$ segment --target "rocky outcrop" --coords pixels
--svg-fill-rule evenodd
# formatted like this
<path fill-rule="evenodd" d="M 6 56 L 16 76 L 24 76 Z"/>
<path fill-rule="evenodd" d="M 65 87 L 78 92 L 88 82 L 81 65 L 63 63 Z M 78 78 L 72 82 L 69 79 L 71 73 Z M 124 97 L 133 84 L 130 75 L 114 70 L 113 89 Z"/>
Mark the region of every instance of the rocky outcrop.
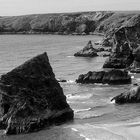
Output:
<path fill-rule="evenodd" d="M 114 34 L 114 32 L 117 32 L 115 31 L 123 27 L 135 27 L 138 29 L 136 30 L 132 30 L 133 33 L 135 31 L 139 33 L 140 16 L 140 12 L 136 11 L 131 11 L 131 12 L 129 11 L 125 12 L 121 11 L 123 12 L 117 11 L 119 12 L 114 12 L 114 14 L 108 18 L 107 18 L 100 23 L 99 26 L 98 25 L 95 31 L 96 32 L 104 33 L 106 38 L 110 38 L 111 39 Z M 131 34 L 129 35 L 133 38 L 135 36 L 131 36 Z"/>
<path fill-rule="evenodd" d="M 93 71 L 92 73 L 90 70 L 87 74 L 83 74 L 79 75 L 78 79 L 75 81 L 78 83 L 86 84 L 91 83 L 100 83 L 107 84 L 105 83 L 110 84 L 127 84 L 131 83 L 131 77 L 129 76 L 127 71 L 117 70 L 114 69 L 112 70 L 105 72 L 107 71 L 99 71 L 97 72 Z"/>
<path fill-rule="evenodd" d="M 88 43 L 83 49 L 73 55 L 75 56 L 78 57 L 76 56 L 81 57 L 94 57 L 99 56 L 97 54 L 97 50 L 95 48 L 94 49 L 92 44 L 91 41 L 88 42 Z"/>
<path fill-rule="evenodd" d="M 112 38 L 104 38 L 101 44 L 102 46 L 107 47 L 112 47 L 113 45 L 113 43 Z"/>
<path fill-rule="evenodd" d="M 120 28 L 123 27 L 130 26 L 139 23 L 139 18 L 140 12 L 136 11 L 132 12 L 128 11 L 122 12 L 118 11 L 114 12 L 108 11 L 94 11 L 92 12 L 82 12 L 70 13 L 50 14 L 38 14 L 21 16 L 5 17 L 0 17 L 0 34 L 10 33 L 11 34 L 17 34 L 15 33 L 24 34 L 43 34 L 41 33 L 49 34 L 47 33 L 56 34 L 64 34 L 62 35 L 70 34 L 79 35 L 92 34 L 105 35 L 106 38 L 103 44 L 105 46 L 109 46 L 112 44 L 108 38 L 112 38 L 113 35 L 115 30 Z"/>
<path fill-rule="evenodd" d="M 110 101 L 113 101 L 114 99 L 115 103 L 119 104 L 132 103 L 140 103 L 140 86 L 134 86 L 134 87 L 130 89 L 130 90 L 120 94 L 121 95 L 119 95 L 115 97 Z"/>
<path fill-rule="evenodd" d="M 56 34 L 61 34 L 65 35 L 66 34 L 83 35 L 91 33 L 93 33 L 98 25 L 104 20 L 110 17 L 113 13 L 114 12 L 110 12 L 104 11 L 98 12 L 92 11 L 94 12 L 82 12 L 70 13 L 50 14 L 38 14 L 21 16 L 5 17 L 0 17 L 0 34 L 9 33 L 14 34 L 18 33 L 31 34 L 37 34 L 44 33 L 49 34 L 47 33 Z"/>
<path fill-rule="evenodd" d="M 12 134 L 27 133 L 37 131 L 42 129 L 53 124 L 60 124 L 66 121 L 73 119 L 73 111 L 67 103 L 65 95 L 64 96 L 63 91 L 56 79 L 52 69 L 50 65 L 48 57 L 46 53 L 42 53 L 44 54 L 39 55 L 24 63 L 24 64 L 1 76 L 0 83 L 0 88 L 1 100 L 0 104 L 2 112 L 2 117 L 0 123 L 0 128 L 6 130 L 6 134 Z"/>
<path fill-rule="evenodd" d="M 108 58 L 103 66 L 105 68 L 124 68 L 128 67 L 133 63 L 134 57 L 132 53 L 133 52 L 134 44 L 133 40 L 131 40 L 129 39 L 128 34 L 127 32 L 131 29 L 127 28 L 123 27 L 125 28 L 121 28 L 117 30 L 114 34 L 113 39 L 114 39 L 113 44 L 112 52 L 109 58 L 109 60 Z M 132 43 L 130 42 L 132 41 Z"/>
<path fill-rule="evenodd" d="M 133 52 L 134 60 L 132 64 L 128 69 L 129 70 L 131 71 L 129 72 L 136 73 L 140 73 L 140 47 L 137 47 L 137 48 L 133 50 Z"/>

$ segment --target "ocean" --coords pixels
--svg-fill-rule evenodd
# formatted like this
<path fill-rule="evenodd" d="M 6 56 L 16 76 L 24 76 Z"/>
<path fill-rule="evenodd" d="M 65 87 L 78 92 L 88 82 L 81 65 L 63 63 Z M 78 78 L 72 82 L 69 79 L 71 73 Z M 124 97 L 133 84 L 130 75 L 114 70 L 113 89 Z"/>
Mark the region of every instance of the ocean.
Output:
<path fill-rule="evenodd" d="M 29 59 L 35 56 L 44 52 L 47 52 L 52 67 L 56 77 L 56 79 L 64 79 L 69 82 L 64 83 L 60 83 L 67 98 L 67 101 L 71 107 L 74 111 L 74 121 L 58 126 L 54 126 L 50 127 L 38 132 L 24 135 L 8 136 L 3 135 L 2 130 L 0 133 L 0 140 L 130 140 L 136 140 L 138 136 L 131 130 L 132 128 L 139 132 L 140 129 L 136 130 L 140 120 L 140 104 L 133 104 L 117 105 L 111 102 L 111 98 L 127 90 L 135 83 L 140 83 L 140 75 L 132 74 L 132 84 L 126 85 L 114 85 L 114 86 L 98 84 L 76 84 L 74 81 L 78 78 L 79 74 L 83 74 L 89 71 L 94 71 L 102 69 L 103 64 L 107 58 L 99 56 L 99 57 L 90 58 L 74 57 L 73 54 L 84 47 L 90 39 L 94 46 L 94 42 L 102 40 L 102 36 L 91 35 L 87 36 L 72 36 L 68 35 L 64 36 L 58 35 L 0 35 L 0 74 L 4 74 Z"/>

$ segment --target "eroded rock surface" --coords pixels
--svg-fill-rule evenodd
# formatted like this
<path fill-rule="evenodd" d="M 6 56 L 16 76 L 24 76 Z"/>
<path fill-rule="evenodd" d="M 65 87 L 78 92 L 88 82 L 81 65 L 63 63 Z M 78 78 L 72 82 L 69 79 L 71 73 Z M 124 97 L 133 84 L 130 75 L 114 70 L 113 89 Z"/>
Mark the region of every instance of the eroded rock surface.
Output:
<path fill-rule="evenodd" d="M 81 50 L 78 52 L 74 54 L 74 56 L 79 57 L 94 57 L 98 56 L 97 51 L 95 48 L 94 49 L 91 41 L 89 41 L 87 45 Z"/>
<path fill-rule="evenodd" d="M 132 40 L 128 39 L 128 34 L 125 32 L 127 32 L 131 29 L 127 28 L 123 28 L 119 29 L 114 34 L 114 38 L 113 36 L 114 40 L 113 43 L 114 43 L 111 54 L 109 58 L 109 60 L 108 58 L 103 66 L 105 68 L 124 68 L 128 67 L 133 63 L 134 57 L 132 51 L 133 53 L 134 43 Z"/>
<path fill-rule="evenodd" d="M 137 47 L 137 48 L 133 50 L 133 51 L 134 60 L 132 64 L 128 69 L 131 71 L 129 72 L 136 73 L 140 73 L 140 47 Z"/>
<path fill-rule="evenodd" d="M 48 57 L 46 53 L 42 53 L 44 54 L 39 55 L 24 63 L 24 64 L 1 76 L 0 83 L 0 88 L 1 100 L 0 104 L 2 112 L 2 116 L 0 123 L 0 129 L 6 129 L 6 134 L 15 134 L 32 132 L 40 130 L 47 126 L 55 123 L 60 124 L 66 121 L 73 119 L 73 111 L 67 103 L 65 95 L 64 96 L 63 91 L 56 79 L 52 69 L 50 65 Z"/>
<path fill-rule="evenodd" d="M 105 83 L 110 84 L 127 84 L 131 83 L 131 77 L 129 76 L 127 71 L 123 70 L 116 70 L 115 69 L 111 70 L 106 72 L 107 71 L 97 71 L 99 72 L 93 71 L 94 72 L 89 71 L 87 74 L 83 74 L 79 75 L 78 79 L 75 81 L 78 83 L 86 84 L 91 83 L 100 83 L 107 84 Z"/>
<path fill-rule="evenodd" d="M 119 104 L 132 103 L 140 103 L 140 86 L 134 86 L 134 87 L 130 89 L 130 90 L 120 94 L 120 95 L 117 96 L 112 99 L 112 101 L 115 100 L 115 103 Z"/>

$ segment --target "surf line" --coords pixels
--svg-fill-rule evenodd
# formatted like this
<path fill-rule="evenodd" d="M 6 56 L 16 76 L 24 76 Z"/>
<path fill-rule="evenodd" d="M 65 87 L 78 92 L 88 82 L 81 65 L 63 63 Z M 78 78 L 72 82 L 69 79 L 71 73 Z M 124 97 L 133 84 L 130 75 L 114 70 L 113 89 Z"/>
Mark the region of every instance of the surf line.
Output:
<path fill-rule="evenodd" d="M 91 140 L 82 134 L 78 134 L 82 137 L 86 139 L 84 140 Z M 74 128 L 71 128 L 73 131 L 78 132 L 78 130 Z"/>
<path fill-rule="evenodd" d="M 91 140 L 82 134 L 79 135 L 84 138 L 86 139 L 84 140 Z"/>

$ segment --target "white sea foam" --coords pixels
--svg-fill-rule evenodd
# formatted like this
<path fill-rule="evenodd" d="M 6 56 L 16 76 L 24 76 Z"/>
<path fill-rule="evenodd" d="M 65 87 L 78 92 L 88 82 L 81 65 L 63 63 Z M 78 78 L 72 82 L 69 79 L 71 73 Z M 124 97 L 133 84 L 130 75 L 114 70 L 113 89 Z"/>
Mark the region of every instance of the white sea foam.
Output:
<path fill-rule="evenodd" d="M 70 128 L 74 131 L 77 132 L 78 130 L 74 128 Z"/>
<path fill-rule="evenodd" d="M 134 79 L 134 76 L 131 76 L 132 79 Z"/>
<path fill-rule="evenodd" d="M 113 100 L 109 102 L 112 104 L 115 104 L 115 100 Z"/>
<path fill-rule="evenodd" d="M 75 83 L 75 81 L 73 80 L 67 80 L 67 83 Z"/>
<path fill-rule="evenodd" d="M 106 84 L 98 83 L 94 83 L 94 85 L 98 85 L 101 86 L 103 85 L 106 86 L 110 84 Z"/>
<path fill-rule="evenodd" d="M 80 134 L 81 137 L 85 138 L 85 140 L 91 140 L 85 136 L 86 135 Z"/>
<path fill-rule="evenodd" d="M 65 96 L 69 99 L 76 99 L 74 100 L 78 99 L 81 100 L 85 99 L 89 99 L 92 95 L 91 94 L 81 95 L 75 95 L 69 94 Z"/>
<path fill-rule="evenodd" d="M 73 56 L 66 56 L 70 58 L 73 57 L 75 56 Z"/>
<path fill-rule="evenodd" d="M 92 108 L 88 108 L 86 109 L 78 109 L 74 111 L 76 113 L 81 112 L 88 111 Z"/>

